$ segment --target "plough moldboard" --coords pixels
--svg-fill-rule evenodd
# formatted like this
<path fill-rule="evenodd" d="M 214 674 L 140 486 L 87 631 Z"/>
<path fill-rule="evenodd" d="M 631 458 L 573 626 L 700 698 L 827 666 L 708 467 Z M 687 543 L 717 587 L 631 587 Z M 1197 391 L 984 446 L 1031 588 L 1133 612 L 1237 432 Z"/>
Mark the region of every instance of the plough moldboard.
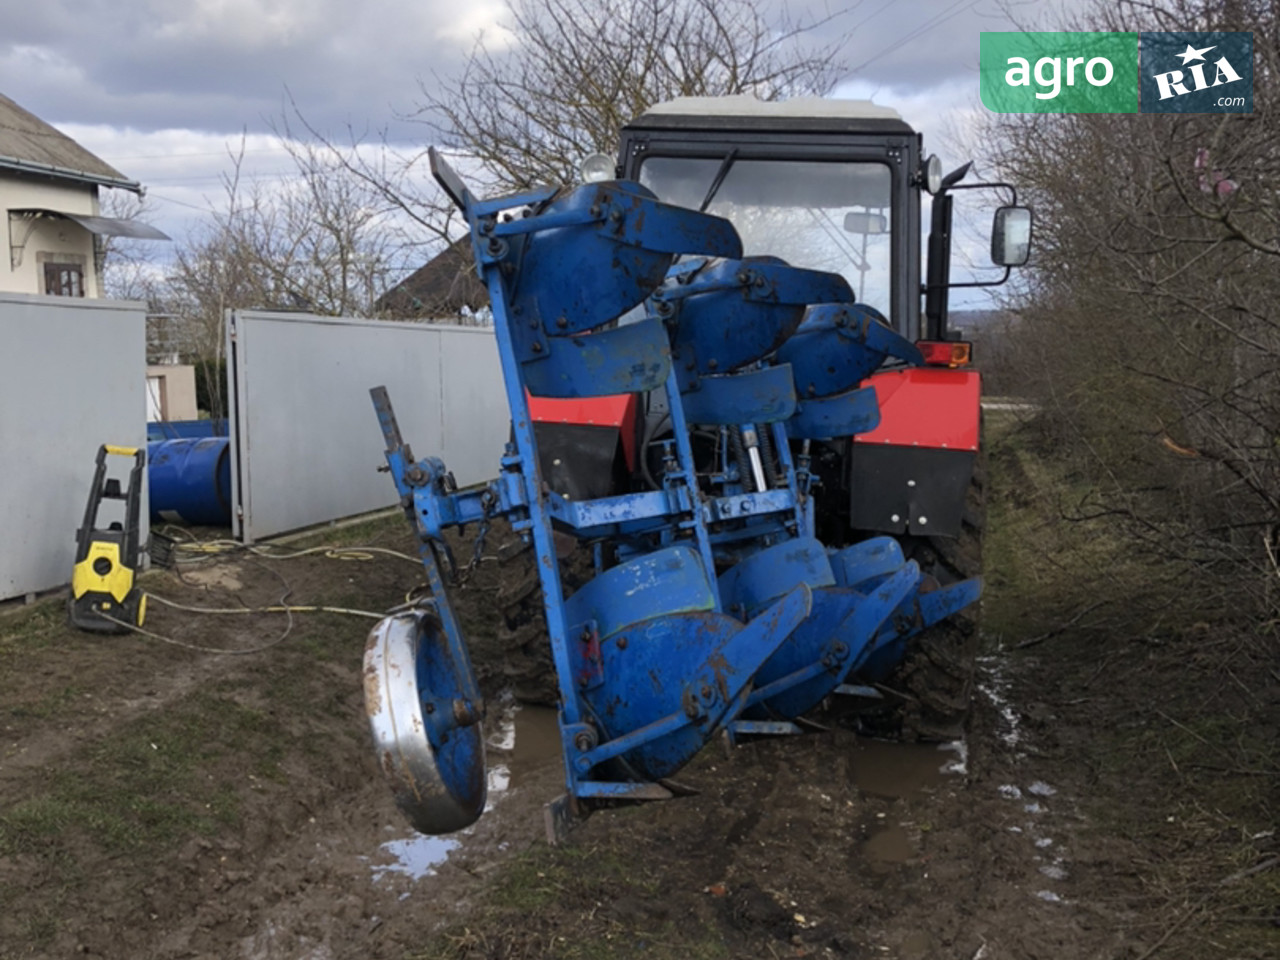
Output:
<path fill-rule="evenodd" d="M 859 384 L 889 356 L 919 364 L 918 350 L 857 303 L 842 276 L 791 267 L 775 257 L 745 257 L 734 226 L 722 218 L 664 203 L 637 182 L 609 181 L 479 201 L 433 150 L 432 171 L 469 223 L 476 261 L 489 292 L 513 430 L 497 479 L 480 488 L 456 490 L 444 464 L 431 456 L 416 462 L 401 437 L 385 390 L 372 391 L 392 476 L 420 539 L 430 596 L 418 609 L 389 616 L 372 631 L 365 657 L 367 707 L 381 764 L 411 825 L 423 833 L 445 833 L 470 825 L 486 806 L 482 704 L 464 640 L 446 594 L 436 554 L 444 528 L 505 517 L 534 546 L 560 697 L 559 715 L 567 795 L 554 811 L 561 820 L 603 803 L 671 798 L 677 789 L 666 781 L 715 736 L 799 733 L 796 720 L 844 685 L 882 678 L 900 660 L 907 637 L 976 600 L 981 584 L 972 580 L 938 589 L 888 536 L 831 551 L 815 538 L 808 440 L 867 432 L 879 422 L 874 391 Z M 670 423 L 652 488 L 595 499 L 568 500 L 542 483 L 528 397 L 578 398 L 643 392 Z M 596 575 L 570 596 L 564 594 L 552 532 L 570 535 L 594 551 Z M 695 468 L 692 430 L 719 437 L 713 468 Z"/>

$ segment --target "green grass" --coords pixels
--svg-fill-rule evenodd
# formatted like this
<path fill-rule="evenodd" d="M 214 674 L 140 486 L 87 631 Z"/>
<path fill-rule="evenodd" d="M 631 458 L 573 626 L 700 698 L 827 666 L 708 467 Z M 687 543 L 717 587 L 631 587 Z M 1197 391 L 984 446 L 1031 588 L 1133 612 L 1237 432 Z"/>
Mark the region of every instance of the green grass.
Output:
<path fill-rule="evenodd" d="M 1091 746 L 1100 789 L 1087 799 L 1084 808 L 1094 831 L 1135 841 L 1144 852 L 1143 860 L 1133 865 L 1153 898 L 1173 904 L 1194 904 L 1202 915 L 1185 929 L 1182 938 L 1186 957 L 1268 958 L 1280 955 L 1280 930 L 1273 925 L 1280 898 L 1280 870 L 1272 869 L 1227 881 L 1274 856 L 1275 848 L 1269 834 L 1277 820 L 1276 781 L 1280 774 L 1280 752 L 1271 729 L 1205 704 L 1198 715 L 1183 706 L 1183 716 L 1157 715 L 1102 731 Z"/>
<path fill-rule="evenodd" d="M 288 781 L 280 765 L 292 741 L 273 716 L 230 699 L 237 685 L 227 681 L 187 697 L 163 711 L 135 719 L 62 760 L 23 797 L 0 812 L 0 856 L 31 857 L 40 876 L 38 903 L 15 889 L 9 902 L 22 903 L 24 939 L 36 949 L 56 936 L 61 917 L 56 903 L 80 896 L 101 864 L 123 858 L 136 861 L 162 857 L 189 839 L 241 828 L 244 796 L 252 787 L 242 782 L 249 771 L 260 789 L 277 789 Z"/>
<path fill-rule="evenodd" d="M 51 597 L 27 606 L 11 608 L 0 613 L 0 662 L 49 648 L 71 631 L 66 618 L 65 598 Z"/>
<path fill-rule="evenodd" d="M 1033 429 L 1006 426 L 991 441 L 985 557 L 989 589 L 984 601 L 984 633 L 1005 651 L 1030 637 L 1043 640 L 1030 651 L 1042 689 L 1030 695 L 1057 703 L 1088 703 L 1087 739 L 1069 748 L 1070 760 L 1083 766 L 1091 790 L 1080 799 L 1089 829 L 1102 838 L 1123 836 L 1141 852 L 1127 870 L 1139 878 L 1146 905 L 1177 919 L 1188 904 L 1200 904 L 1204 915 L 1186 924 L 1177 941 L 1183 956 L 1260 958 L 1280 955 L 1280 931 L 1266 921 L 1280 901 L 1280 870 L 1269 870 L 1222 885 L 1223 880 L 1274 855 L 1274 840 L 1264 835 L 1276 822 L 1280 748 L 1275 738 L 1276 709 L 1267 705 L 1267 641 L 1252 624 L 1224 611 L 1184 566 L 1140 548 L 1112 519 L 1076 520 L 1093 493 L 1085 480 L 1039 441 Z"/>
<path fill-rule="evenodd" d="M 296 763 L 333 763 L 333 717 L 352 715 L 360 690 L 357 670 L 368 622 L 331 614 L 295 614 L 292 633 L 281 645 L 258 657 L 229 659 L 190 693 L 156 703 L 139 716 L 131 705 L 124 720 L 110 712 L 147 687 L 146 672 L 168 677 L 170 666 L 184 672 L 188 656 L 147 640 L 83 634 L 68 625 L 64 598 L 54 596 L 29 606 L 10 606 L 0 613 L 0 728 L 7 727 L 5 750 L 42 749 L 40 734 L 87 720 L 81 737 L 62 742 L 62 752 L 42 765 L 19 770 L 0 806 L 0 859 L 17 857 L 32 876 L 31 884 L 0 883 L 0 899 L 10 910 L 0 942 L 0 957 L 45 955 L 64 919 L 93 893 L 94 876 L 104 869 L 144 876 L 195 837 L 235 836 L 262 805 L 285 792 Z M 402 517 L 395 516 L 315 536 L 324 544 L 389 541 L 392 532 L 408 534 Z M 312 602 L 366 609 L 370 602 L 346 576 L 352 565 L 318 558 L 298 562 L 333 570 L 338 587 Z M 128 645 L 127 661 L 128 689 L 113 686 L 116 645 Z M 217 646 L 215 621 L 209 620 L 206 644 Z"/>
<path fill-rule="evenodd" d="M 284 784 L 281 764 L 290 743 L 277 718 L 218 694 L 236 688 L 227 681 L 189 696 L 169 710 L 137 719 L 81 750 L 47 778 L 39 792 L 28 796 L 0 815 L 0 853 L 35 853 L 57 861 L 59 838 L 73 832 L 90 838 L 107 853 L 144 852 L 193 834 L 209 834 L 220 826 L 235 826 L 239 820 L 239 792 L 218 780 L 219 764 L 230 760 L 241 771 L 248 757 L 254 777 Z"/>
<path fill-rule="evenodd" d="M 662 903 L 663 891 L 656 876 L 646 871 L 625 838 L 616 844 L 612 840 L 590 846 L 534 847 L 511 859 L 489 886 L 480 905 L 464 919 L 430 936 L 422 949 L 406 954 L 406 960 L 463 960 L 493 956 L 516 956 L 565 960 L 620 960 L 642 956 L 656 960 L 721 960 L 732 954 L 715 927 L 701 927 L 688 921 L 682 926 L 663 916 L 617 918 L 610 910 L 611 904 L 624 899 L 639 903 Z"/>
<path fill-rule="evenodd" d="M 2 709 L 10 718 L 17 720 L 29 719 L 46 720 L 68 713 L 71 706 L 83 700 L 88 690 L 72 683 L 50 691 L 37 699 L 24 702 L 11 702 Z"/>
<path fill-rule="evenodd" d="M 193 834 L 207 835 L 221 826 L 234 826 L 239 820 L 239 796 L 230 786 L 210 784 L 208 777 L 222 759 L 254 757 L 254 768 L 266 779 L 279 779 L 279 762 L 284 750 L 274 722 L 264 713 L 200 692 L 167 713 L 141 718 L 82 750 L 75 761 L 54 772 L 38 794 L 29 796 L 0 815 L 0 854 L 33 853 L 56 862 L 65 836 L 87 837 L 108 854 L 149 851 Z"/>
<path fill-rule="evenodd" d="M 1179 623 L 1190 624 L 1198 620 L 1195 594 L 1186 590 L 1190 572 L 1184 566 L 1154 561 L 1150 554 L 1140 550 L 1112 518 L 1081 519 L 1089 514 L 1094 488 L 1068 466 L 1054 461 L 1028 424 L 1006 423 L 990 433 L 984 572 L 988 585 L 983 608 L 983 631 L 997 645 L 1010 644 L 1056 629 L 1089 607 L 1093 608 L 1072 625 L 1078 630 L 1098 629 L 1110 636 L 1151 633 Z"/>

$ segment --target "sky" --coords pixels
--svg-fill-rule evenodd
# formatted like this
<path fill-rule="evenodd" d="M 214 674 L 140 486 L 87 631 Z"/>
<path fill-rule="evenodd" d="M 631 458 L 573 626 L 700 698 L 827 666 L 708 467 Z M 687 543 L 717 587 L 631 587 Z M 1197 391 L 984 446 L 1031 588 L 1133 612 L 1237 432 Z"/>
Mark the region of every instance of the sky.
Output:
<path fill-rule="evenodd" d="M 177 239 L 197 230 L 221 199 L 220 179 L 231 167 L 229 152 L 244 149 L 242 172 L 267 183 L 287 179 L 292 164 L 272 133 L 291 98 L 312 126 L 342 140 L 349 128 L 410 150 L 425 145 L 426 129 L 406 120 L 421 98 L 421 88 L 457 71 L 481 33 L 492 48 L 511 42 L 500 0 L 233 0 L 0 0 L 0 91 L 56 127 L 147 188 L 147 218 Z M 850 68 L 834 95 L 870 98 L 897 108 L 926 138 L 926 147 L 941 154 L 948 169 L 965 159 L 943 149 L 969 128 L 977 112 L 979 32 L 1013 29 L 1010 13 L 1023 23 L 1080 0 L 823 0 L 791 0 L 792 15 L 837 15 L 823 35 L 853 32 L 843 56 Z M 764 11 L 782 10 L 782 0 L 760 0 Z"/>

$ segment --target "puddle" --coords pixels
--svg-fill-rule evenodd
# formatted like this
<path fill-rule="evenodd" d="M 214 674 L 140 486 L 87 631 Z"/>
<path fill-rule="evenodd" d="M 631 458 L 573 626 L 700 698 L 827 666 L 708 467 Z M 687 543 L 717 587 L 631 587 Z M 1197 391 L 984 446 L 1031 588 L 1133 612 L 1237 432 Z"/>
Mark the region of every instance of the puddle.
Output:
<path fill-rule="evenodd" d="M 869 837 L 863 845 L 863 853 L 867 862 L 878 872 L 884 872 L 894 866 L 909 862 L 915 854 L 915 847 L 905 828 L 899 824 L 887 824 Z"/>
<path fill-rule="evenodd" d="M 414 834 L 410 837 L 386 842 L 379 846 L 379 856 L 389 856 L 395 859 L 395 863 L 374 865 L 371 868 L 373 880 L 377 882 L 392 873 L 405 876 L 415 880 L 435 874 L 435 868 L 446 860 L 450 852 L 458 847 L 461 841 L 455 837 L 442 837 Z"/>
<path fill-rule="evenodd" d="M 911 797 L 941 785 L 948 777 L 967 774 L 967 746 L 962 742 L 939 745 L 909 744 L 863 739 L 859 739 L 854 746 L 850 764 L 852 781 L 863 797 L 894 801 Z M 886 819 L 886 813 L 879 812 L 862 847 L 863 859 L 875 873 L 888 873 L 898 866 L 912 861 L 917 855 L 916 841 L 908 830 L 909 824 L 896 823 Z"/>
<path fill-rule="evenodd" d="M 488 760 L 491 774 L 495 769 L 505 768 L 509 781 L 498 788 L 498 792 L 519 786 L 532 774 L 559 760 L 561 749 L 557 712 L 554 708 L 517 704 L 513 700 L 501 703 L 492 724 L 493 730 L 487 740 Z M 491 776 L 490 791 L 496 789 Z"/>
<path fill-rule="evenodd" d="M 958 740 L 947 743 L 939 744 L 936 749 L 945 752 L 954 754 L 953 758 L 944 760 L 941 771 L 944 775 L 968 776 L 968 746 L 966 741 Z"/>
<path fill-rule="evenodd" d="M 963 743 L 936 745 L 894 743 L 884 741 L 861 739 L 855 744 L 851 765 L 854 784 L 863 795 L 892 800 L 909 797 L 942 783 L 947 776 L 965 772 L 966 751 Z"/>
<path fill-rule="evenodd" d="M 508 697 L 491 706 L 486 725 L 489 731 L 486 740 L 487 779 L 488 795 L 484 817 L 502 816 L 493 812 L 507 793 L 521 785 L 526 778 L 558 761 L 560 754 L 560 737 L 555 709 L 520 705 Z M 372 879 L 377 882 L 392 874 L 415 880 L 434 875 L 452 852 L 464 844 L 474 826 L 449 836 L 431 836 L 415 833 L 380 844 L 375 859 L 395 862 L 371 864 Z M 386 829 L 401 829 L 399 824 Z"/>
<path fill-rule="evenodd" d="M 503 794 L 522 783 L 526 777 L 556 761 L 560 755 L 560 738 L 556 711 L 552 708 L 522 705 L 508 698 L 499 702 L 487 722 L 491 730 L 486 739 L 487 781 L 488 791 L 486 815 L 501 801 Z"/>
<path fill-rule="evenodd" d="M 1052 881 L 1066 881 L 1070 875 L 1067 858 L 1053 853 L 1063 850 L 1055 839 L 1042 833 L 1045 821 L 1051 819 L 1050 798 L 1058 798 L 1059 790 L 1044 780 L 1037 779 L 1024 786 L 1009 783 L 998 785 L 997 792 L 1001 798 L 1019 804 L 1023 813 L 1031 816 L 1020 826 L 1007 826 L 1008 831 L 1026 836 L 1038 853 L 1030 854 L 1039 876 Z M 988 681 L 978 687 L 999 713 L 996 732 L 1007 747 L 1011 748 L 1015 761 L 1024 761 L 1027 755 L 1020 748 L 1026 745 L 1027 738 L 1020 724 L 1020 716 L 1010 703 L 1010 683 L 1001 673 L 1003 662 L 997 658 L 981 658 Z M 1053 890 L 1039 889 L 1032 894 L 1045 903 L 1065 904 L 1069 902 Z M 1043 862 L 1052 856 L 1051 863 Z"/>

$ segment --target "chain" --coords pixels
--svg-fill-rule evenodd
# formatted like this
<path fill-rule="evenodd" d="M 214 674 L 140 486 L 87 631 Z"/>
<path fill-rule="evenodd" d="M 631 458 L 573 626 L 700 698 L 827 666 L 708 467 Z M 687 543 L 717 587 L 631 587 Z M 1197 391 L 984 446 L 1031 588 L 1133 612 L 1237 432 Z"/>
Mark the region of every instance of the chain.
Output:
<path fill-rule="evenodd" d="M 479 524 L 473 547 L 471 558 L 463 570 L 455 570 L 453 581 L 454 585 L 461 585 L 467 582 L 483 561 L 486 537 L 490 529 L 490 521 L 494 515 L 494 509 L 496 500 L 491 491 L 486 491 L 481 498 L 481 502 L 483 509 L 483 516 Z"/>

